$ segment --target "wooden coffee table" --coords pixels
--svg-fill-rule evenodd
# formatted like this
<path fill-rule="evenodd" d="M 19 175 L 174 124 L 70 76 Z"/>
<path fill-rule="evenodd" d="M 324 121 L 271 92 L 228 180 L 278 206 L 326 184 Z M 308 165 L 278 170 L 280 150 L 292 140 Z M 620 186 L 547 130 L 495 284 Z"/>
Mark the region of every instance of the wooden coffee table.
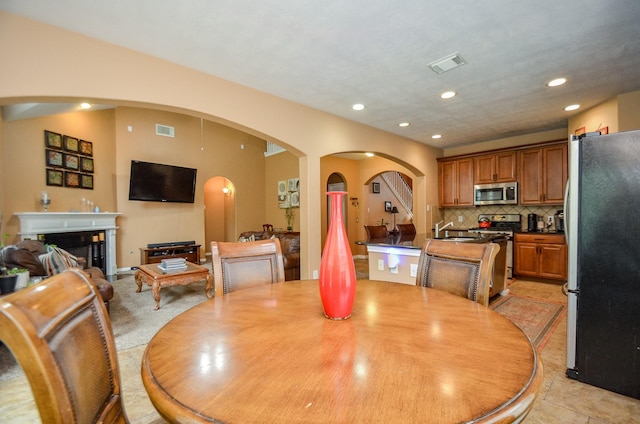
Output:
<path fill-rule="evenodd" d="M 137 293 L 141 292 L 143 282 L 152 287 L 152 294 L 155 301 L 155 306 L 154 310 L 160 309 L 160 291 L 162 287 L 180 285 L 186 285 L 195 282 L 206 280 L 205 293 L 210 300 L 213 296 L 213 279 L 211 274 L 207 268 L 186 261 L 187 268 L 186 271 L 166 273 L 158 267 L 159 264 L 153 264 L 141 265 L 135 275 L 135 280 L 138 286 Z"/>

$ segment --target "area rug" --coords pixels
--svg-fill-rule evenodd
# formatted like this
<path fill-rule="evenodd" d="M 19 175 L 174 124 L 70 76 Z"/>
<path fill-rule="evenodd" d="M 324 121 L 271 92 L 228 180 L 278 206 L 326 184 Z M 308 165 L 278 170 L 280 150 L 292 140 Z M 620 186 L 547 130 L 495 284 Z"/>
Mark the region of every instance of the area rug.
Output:
<path fill-rule="evenodd" d="M 512 321 L 516 325 L 529 337 L 538 350 L 542 350 L 557 325 L 566 312 L 566 304 L 564 303 L 526 297 L 511 294 L 502 297 L 490 304 L 490 308 Z"/>

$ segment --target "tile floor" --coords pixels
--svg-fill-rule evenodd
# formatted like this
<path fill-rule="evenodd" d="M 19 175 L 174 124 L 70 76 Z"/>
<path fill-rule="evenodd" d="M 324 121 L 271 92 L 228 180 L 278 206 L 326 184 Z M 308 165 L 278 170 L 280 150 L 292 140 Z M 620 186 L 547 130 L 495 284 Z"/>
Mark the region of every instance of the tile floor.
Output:
<path fill-rule="evenodd" d="M 565 375 L 566 324 L 563 320 L 556 328 L 542 351 L 542 358 L 544 369 L 544 384 L 532 410 L 526 420 L 526 424 L 607 424 L 640 423 L 640 401 L 568 379 Z M 132 424 L 158 424 L 164 422 L 159 416 L 148 399 L 140 378 L 140 364 L 145 345 L 118 352 L 119 364 L 121 369 L 122 389 L 126 412 Z M 0 382 L 0 415 L 2 423 L 36 423 L 40 421 L 29 386 L 24 378 Z M 510 287 L 512 293 L 525 296 L 562 301 L 566 300 L 559 285 L 525 281 L 513 281 Z"/>

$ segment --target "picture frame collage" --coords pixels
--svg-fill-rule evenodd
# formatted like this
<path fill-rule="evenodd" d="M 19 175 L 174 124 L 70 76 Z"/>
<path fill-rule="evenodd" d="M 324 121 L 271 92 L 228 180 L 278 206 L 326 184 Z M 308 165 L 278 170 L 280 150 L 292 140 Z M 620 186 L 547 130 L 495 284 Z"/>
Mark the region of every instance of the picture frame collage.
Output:
<path fill-rule="evenodd" d="M 93 153 L 93 143 L 85 140 L 47 130 L 44 131 L 45 149 L 45 160 L 46 186 L 55 186 L 86 189 L 94 190 L 94 177 L 95 167 Z"/>
<path fill-rule="evenodd" d="M 282 180 L 278 182 L 278 196 L 279 208 L 284 209 L 291 207 L 296 208 L 300 207 L 300 185 L 299 178 L 291 178 L 287 180 Z"/>

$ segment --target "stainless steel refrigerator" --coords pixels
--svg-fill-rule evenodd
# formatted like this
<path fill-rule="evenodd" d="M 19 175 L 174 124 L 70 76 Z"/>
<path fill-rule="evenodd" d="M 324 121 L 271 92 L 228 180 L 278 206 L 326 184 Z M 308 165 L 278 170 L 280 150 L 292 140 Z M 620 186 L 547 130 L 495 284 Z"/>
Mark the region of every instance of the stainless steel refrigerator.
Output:
<path fill-rule="evenodd" d="M 568 193 L 565 202 L 565 231 L 568 240 L 569 254 L 567 345 L 567 375 L 571 378 L 628 396 L 640 399 L 640 130 L 607 135 L 591 134 L 578 138 L 572 136 L 570 140 Z"/>

